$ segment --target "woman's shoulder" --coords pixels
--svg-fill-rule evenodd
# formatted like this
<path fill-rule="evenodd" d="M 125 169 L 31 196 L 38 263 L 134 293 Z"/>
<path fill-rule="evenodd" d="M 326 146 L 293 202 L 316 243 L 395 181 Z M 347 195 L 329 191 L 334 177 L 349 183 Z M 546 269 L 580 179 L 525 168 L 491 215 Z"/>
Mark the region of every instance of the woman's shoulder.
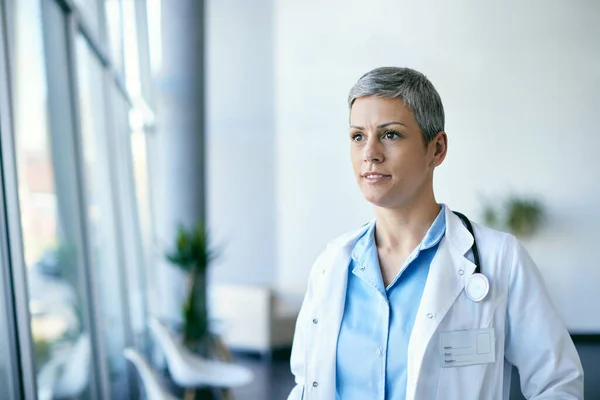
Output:
<path fill-rule="evenodd" d="M 326 271 L 340 271 L 345 264 L 344 262 L 340 262 L 340 256 L 345 257 L 349 260 L 353 249 L 356 244 L 360 239 L 368 230 L 374 220 L 359 227 L 340 235 L 329 241 L 325 248 L 319 254 L 312 267 L 309 281 L 317 279 L 321 282 L 323 277 L 326 277 L 330 274 L 325 274 Z"/>
<path fill-rule="evenodd" d="M 354 247 L 356 243 L 368 230 L 375 221 L 376 220 L 371 220 L 360 227 L 344 233 L 338 236 L 329 242 L 327 246 L 325 251 L 338 249 L 350 247 Z"/>
<path fill-rule="evenodd" d="M 476 238 L 477 236 L 487 241 L 498 243 L 511 242 L 516 239 L 512 234 L 502 231 L 474 222 L 472 222 Z"/>
<path fill-rule="evenodd" d="M 351 251 L 360 238 L 367 232 L 369 228 L 374 222 L 374 220 L 368 222 L 362 226 L 346 232 L 329 241 L 323 250 L 319 254 L 315 263 L 315 266 L 325 262 L 329 262 L 337 256 L 340 252 L 347 251 Z"/>

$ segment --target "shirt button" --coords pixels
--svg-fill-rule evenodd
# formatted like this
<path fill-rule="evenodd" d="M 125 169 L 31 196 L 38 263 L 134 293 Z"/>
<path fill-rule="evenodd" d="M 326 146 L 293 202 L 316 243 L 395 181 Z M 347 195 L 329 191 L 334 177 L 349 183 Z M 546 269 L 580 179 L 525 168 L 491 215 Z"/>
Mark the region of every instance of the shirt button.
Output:
<path fill-rule="evenodd" d="M 316 386 L 317 388 L 319 384 L 318 383 L 318 382 L 314 381 L 312 384 L 312 386 L 316 388 Z"/>
<path fill-rule="evenodd" d="M 433 314 L 432 313 L 428 313 L 427 316 L 428 319 L 432 319 L 433 318 Z"/>
<path fill-rule="evenodd" d="M 365 267 L 361 267 L 360 270 L 363 271 L 365 270 Z"/>
<path fill-rule="evenodd" d="M 316 318 L 315 318 L 312 320 L 313 324 L 317 324 L 318 323 L 318 319 Z"/>
<path fill-rule="evenodd" d="M 379 356 L 381 356 L 382 353 L 380 349 L 377 349 L 376 351 L 376 355 Z"/>
<path fill-rule="evenodd" d="M 459 275 L 461 275 L 461 277 L 464 273 L 464 272 L 462 269 L 458 271 Z"/>

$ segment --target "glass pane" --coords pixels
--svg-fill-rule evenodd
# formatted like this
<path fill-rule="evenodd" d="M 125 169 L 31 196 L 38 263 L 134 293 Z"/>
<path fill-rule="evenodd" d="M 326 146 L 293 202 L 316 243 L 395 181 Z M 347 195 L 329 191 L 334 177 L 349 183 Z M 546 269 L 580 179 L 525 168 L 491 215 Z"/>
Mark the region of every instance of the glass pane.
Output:
<path fill-rule="evenodd" d="M 123 27 L 125 35 L 124 37 L 125 61 L 126 84 L 129 95 L 134 98 L 138 98 L 142 95 L 141 88 L 138 40 L 137 34 L 136 11 L 136 6 L 135 2 L 124 2 L 122 7 L 123 15 Z"/>
<path fill-rule="evenodd" d="M 39 399 L 66 398 L 90 399 L 91 351 L 85 302 L 88 297 L 83 286 L 79 224 L 77 217 L 77 199 L 70 111 L 68 93 L 68 70 L 66 44 L 66 26 L 63 12 L 55 2 L 41 2 L 37 0 L 21 0 L 14 2 L 12 55 L 14 122 L 20 205 L 25 264 L 29 286 L 31 321 Z"/>
<path fill-rule="evenodd" d="M 80 11 L 86 23 L 95 34 L 98 34 L 100 25 L 99 22 L 99 1 L 103 0 L 74 0 L 77 7 Z"/>
<path fill-rule="evenodd" d="M 107 27 L 107 33 L 111 57 L 111 61 L 118 72 L 123 73 L 123 24 L 121 4 L 121 0 L 105 0 L 105 11 Z"/>
<path fill-rule="evenodd" d="M 159 75 L 161 70 L 162 58 L 162 44 L 161 21 L 161 4 L 162 0 L 146 0 L 148 32 L 149 50 L 151 71 L 152 75 Z"/>
<path fill-rule="evenodd" d="M 129 316 L 135 342 L 135 346 L 141 349 L 145 348 L 146 317 L 145 302 L 145 284 L 143 272 L 145 263 L 143 259 L 142 242 L 138 217 L 137 213 L 139 208 L 136 199 L 129 139 L 130 139 L 129 117 L 130 105 L 114 85 L 112 88 L 114 131 L 113 139 L 116 145 L 116 150 L 115 154 L 119 161 L 113 164 L 118 168 L 118 180 L 121 204 L 120 227 L 123 237 L 124 251 L 127 279 L 127 290 L 129 309 Z"/>
<path fill-rule="evenodd" d="M 148 298 L 148 288 L 151 287 L 148 281 L 153 275 L 154 271 L 152 269 L 153 260 L 152 223 L 151 219 L 150 198 L 146 138 L 146 133 L 141 130 L 133 130 L 130 137 L 131 141 L 131 152 L 130 156 L 133 164 L 133 181 L 135 201 L 138 225 L 140 242 L 140 252 L 141 266 L 138 278 L 140 281 L 143 289 L 144 311 L 150 313 L 152 304 L 150 304 L 151 299 Z"/>
<path fill-rule="evenodd" d="M 134 177 L 138 212 L 143 243 L 149 260 L 151 257 L 150 253 L 152 229 L 150 204 L 150 200 L 149 196 L 150 192 L 149 186 L 148 167 L 147 155 L 146 134 L 141 130 L 134 130 L 131 135 L 131 145 L 134 173 Z"/>
<path fill-rule="evenodd" d="M 2 201 L 5 197 L 2 181 L 0 181 L 0 204 L 2 208 L 0 220 L 0 248 L 2 256 L 0 260 L 0 388 L 0 400 L 15 400 L 23 397 L 19 389 L 18 359 L 17 348 L 14 342 L 16 334 L 16 328 L 14 320 L 10 277 L 8 266 L 7 250 L 9 245 L 6 233 L 8 229 Z M 2 3 L 0 3 L 0 88 L 7 87 L 8 78 L 7 74 L 8 66 L 4 51 L 4 41 L 3 10 Z M 8 130 L 9 122 L 9 109 L 3 105 L 8 105 L 8 93 L 4 90 L 0 90 L 0 134 L 6 128 L 5 134 L 9 134 Z M 4 152 L 10 151 L 7 146 L 3 146 Z M 0 155 L 0 160 L 5 157 L 5 153 Z"/>
<path fill-rule="evenodd" d="M 4 289 L 8 286 L 4 274 L 0 274 L 0 367 L 0 387 L 2 387 L 2 391 L 0 391 L 0 400 L 12 400 L 17 398 L 18 394 L 18 378 L 17 374 L 18 368 L 15 346 L 11 343 L 11 334 L 10 330 L 13 328 L 12 319 L 12 308 L 7 300 L 7 295 Z M 8 268 L 0 260 L 0 269 L 5 272 Z M 15 365 L 11 364 L 14 359 Z M 6 243 L 2 243 L 4 246 Z"/>
<path fill-rule="evenodd" d="M 89 48 L 84 38 L 78 36 L 76 40 L 76 53 L 78 76 L 81 125 L 81 141 L 83 154 L 86 197 L 88 203 L 86 207 L 90 238 L 92 249 L 93 278 L 100 302 L 98 306 L 100 319 L 99 324 L 104 345 L 103 356 L 109 376 L 112 399 L 128 398 L 126 364 L 123 355 L 125 344 L 125 320 L 123 315 L 125 304 L 122 294 L 124 281 L 121 272 L 117 238 L 119 232 L 115 228 L 115 217 L 113 205 L 113 190 L 110 177 L 109 144 L 107 132 L 107 116 L 104 99 L 105 80 L 102 66 Z"/>

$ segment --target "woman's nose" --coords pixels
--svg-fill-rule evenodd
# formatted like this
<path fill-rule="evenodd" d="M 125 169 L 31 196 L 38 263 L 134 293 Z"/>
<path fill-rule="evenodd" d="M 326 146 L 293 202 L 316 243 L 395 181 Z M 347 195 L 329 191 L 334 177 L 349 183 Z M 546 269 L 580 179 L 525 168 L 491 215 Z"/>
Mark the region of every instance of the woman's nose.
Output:
<path fill-rule="evenodd" d="M 372 141 L 370 140 L 365 147 L 364 156 L 364 161 L 368 163 L 380 163 L 384 161 L 383 153 L 379 147 L 377 141 Z"/>

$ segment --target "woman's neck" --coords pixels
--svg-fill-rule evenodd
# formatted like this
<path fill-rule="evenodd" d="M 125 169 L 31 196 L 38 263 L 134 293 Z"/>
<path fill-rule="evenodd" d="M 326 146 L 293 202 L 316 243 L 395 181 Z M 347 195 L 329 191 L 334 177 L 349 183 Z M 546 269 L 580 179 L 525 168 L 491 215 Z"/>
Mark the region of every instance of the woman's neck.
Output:
<path fill-rule="evenodd" d="M 384 250 L 390 252 L 411 252 L 422 241 L 440 211 L 440 206 L 432 195 L 427 201 L 419 201 L 401 208 L 394 209 L 377 207 L 375 210 L 376 220 L 376 229 L 375 236 L 378 249 Z"/>

